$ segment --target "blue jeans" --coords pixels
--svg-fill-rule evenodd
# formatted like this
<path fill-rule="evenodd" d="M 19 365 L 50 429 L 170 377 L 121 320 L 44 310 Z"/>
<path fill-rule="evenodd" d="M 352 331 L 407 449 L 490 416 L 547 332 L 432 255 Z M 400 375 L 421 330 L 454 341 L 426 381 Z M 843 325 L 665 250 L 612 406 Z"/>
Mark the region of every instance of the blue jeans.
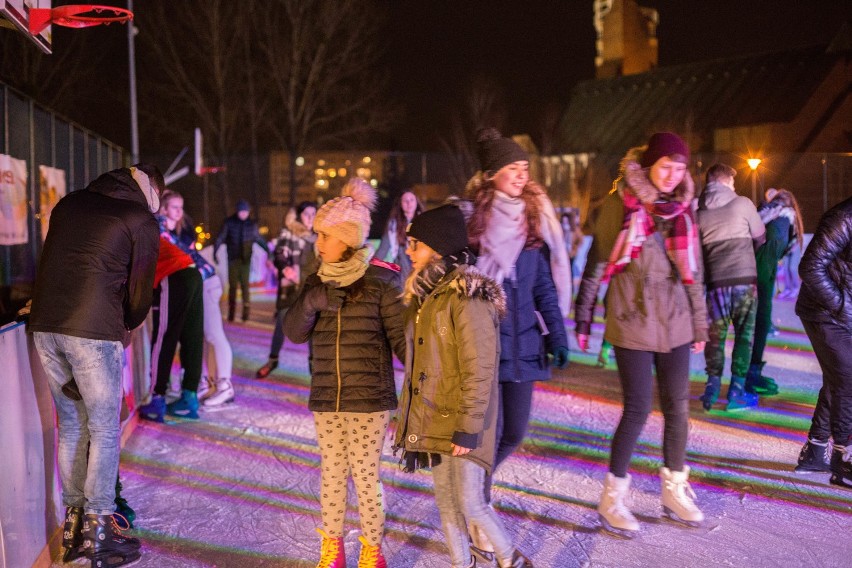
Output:
<path fill-rule="evenodd" d="M 83 507 L 86 514 L 110 515 L 114 512 L 115 487 L 118 471 L 120 451 L 120 407 L 122 392 L 121 382 L 124 350 L 121 342 L 89 339 L 53 333 L 34 332 L 34 343 L 49 380 L 49 387 L 54 399 L 59 425 L 58 461 L 63 488 L 63 502 L 66 507 Z M 72 381 L 76 382 L 82 400 L 73 400 L 63 393 L 62 387 Z"/>
<path fill-rule="evenodd" d="M 471 563 L 469 534 L 466 522 L 471 522 L 480 527 L 493 545 L 499 564 L 510 561 L 514 550 L 512 543 L 495 511 L 486 503 L 483 493 L 485 471 L 481 466 L 465 458 L 442 455 L 440 464 L 432 467 L 435 497 L 453 568 L 467 568 Z"/>

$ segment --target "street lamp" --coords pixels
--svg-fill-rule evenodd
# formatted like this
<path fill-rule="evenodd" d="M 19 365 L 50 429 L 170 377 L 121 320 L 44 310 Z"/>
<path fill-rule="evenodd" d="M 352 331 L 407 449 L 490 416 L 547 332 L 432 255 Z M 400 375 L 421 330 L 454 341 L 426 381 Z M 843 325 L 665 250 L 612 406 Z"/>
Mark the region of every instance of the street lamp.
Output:
<path fill-rule="evenodd" d="M 755 204 L 757 204 L 757 169 L 760 164 L 762 160 L 758 158 L 750 158 L 746 160 L 749 166 L 752 171 L 752 199 Z"/>

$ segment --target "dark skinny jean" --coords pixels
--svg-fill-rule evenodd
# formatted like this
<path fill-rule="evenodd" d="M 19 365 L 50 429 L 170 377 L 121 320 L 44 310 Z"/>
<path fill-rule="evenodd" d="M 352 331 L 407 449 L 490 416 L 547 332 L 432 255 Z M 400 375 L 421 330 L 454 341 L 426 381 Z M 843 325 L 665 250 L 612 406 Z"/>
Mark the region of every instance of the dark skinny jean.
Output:
<path fill-rule="evenodd" d="M 673 471 L 682 471 L 685 459 L 688 423 L 690 343 L 673 349 L 670 353 L 661 353 L 628 349 L 615 346 L 614 351 L 623 393 L 623 414 L 612 440 L 610 463 L 610 472 L 617 477 L 625 477 L 638 439 L 652 409 L 653 383 L 652 367 L 656 368 L 661 409 L 664 416 L 663 454 L 665 466 Z"/>

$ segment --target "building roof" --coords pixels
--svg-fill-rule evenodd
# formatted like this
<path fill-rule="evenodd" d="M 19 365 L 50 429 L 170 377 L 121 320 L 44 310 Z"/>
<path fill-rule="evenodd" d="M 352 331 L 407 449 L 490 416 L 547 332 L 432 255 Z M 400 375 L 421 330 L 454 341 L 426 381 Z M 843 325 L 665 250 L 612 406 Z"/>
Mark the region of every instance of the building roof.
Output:
<path fill-rule="evenodd" d="M 622 153 L 626 148 L 644 143 L 653 131 L 667 129 L 683 134 L 698 133 L 702 149 L 710 149 L 713 129 L 791 121 L 798 114 L 837 61 L 839 54 L 827 53 L 824 46 L 663 67 L 641 74 L 612 78 L 585 81 L 574 86 L 568 108 L 562 122 L 562 149 L 566 152 Z"/>

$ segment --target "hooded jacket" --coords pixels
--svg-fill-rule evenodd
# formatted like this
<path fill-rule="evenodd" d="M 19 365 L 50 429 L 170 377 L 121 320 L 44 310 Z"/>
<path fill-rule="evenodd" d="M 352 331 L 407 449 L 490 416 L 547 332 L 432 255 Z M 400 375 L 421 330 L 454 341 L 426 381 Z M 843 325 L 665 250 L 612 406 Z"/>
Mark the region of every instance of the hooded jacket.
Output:
<path fill-rule="evenodd" d="M 226 218 L 222 228 L 216 238 L 213 246 L 214 258 L 216 258 L 219 248 L 223 243 L 225 244 L 229 261 L 240 260 L 250 261 L 253 243 L 258 244 L 268 255 L 269 251 L 267 244 L 260 236 L 257 222 L 250 218 L 243 220 L 235 214 Z"/>
<path fill-rule="evenodd" d="M 757 269 L 755 259 L 755 245 L 761 245 L 765 237 L 765 227 L 755 207 L 747 197 L 737 195 L 733 188 L 718 182 L 712 182 L 705 188 L 698 201 L 697 218 L 702 244 L 705 268 L 705 281 L 709 289 L 730 286 L 754 284 L 757 278 Z"/>
<path fill-rule="evenodd" d="M 132 176 L 129 169 L 123 168 L 103 174 L 84 189 L 64 196 L 52 211 L 49 230 L 40 259 L 29 323 L 29 331 L 48 332 L 100 340 L 122 341 L 127 331 L 138 327 L 144 320 L 151 306 L 155 270 L 159 248 L 158 223 L 149 208 L 149 200 Z"/>
<path fill-rule="evenodd" d="M 667 255 L 662 234 L 666 229 L 667 221 L 654 217 L 656 229 L 645 242 L 638 257 L 633 259 L 623 272 L 612 277 L 606 296 L 606 324 L 605 339 L 615 346 L 636 350 L 666 353 L 686 343 L 708 341 L 707 321 L 703 279 L 700 257 L 693 285 L 684 283 Z M 622 161 L 622 172 L 631 172 L 618 179 L 613 189 L 602 204 L 593 233 L 594 238 L 575 304 L 576 333 L 589 335 L 600 282 L 624 218 L 624 204 L 621 196 L 627 185 L 645 203 L 658 192 L 641 168 L 626 167 L 629 162 L 640 162 L 641 148 L 631 149 Z M 683 202 L 691 202 L 695 188 L 688 173 L 682 182 L 674 191 L 674 199 Z"/>
<path fill-rule="evenodd" d="M 802 319 L 819 322 L 832 322 L 852 332 L 852 198 L 849 198 L 831 209 L 822 216 L 813 238 L 804 253 L 799 268 L 802 284 L 796 305 L 796 314 Z"/>
<path fill-rule="evenodd" d="M 348 286 L 341 288 L 347 295 L 339 310 L 314 311 L 308 307 L 305 296 L 313 287 L 325 286 L 315 273 L 308 277 L 300 294 L 285 316 L 284 323 L 284 334 L 295 343 L 310 342 L 311 384 L 308 409 L 315 412 L 376 412 L 395 409 L 397 404 L 392 357 L 394 352 L 401 361 L 406 355 L 398 272 L 371 263 L 363 277 Z"/>
<path fill-rule="evenodd" d="M 276 304 L 276 310 L 281 310 L 290 307 L 298 296 L 308 276 L 318 269 L 319 261 L 314 248 L 316 237 L 297 217 L 295 208 L 291 208 L 285 218 L 285 228 L 282 229 L 273 252 L 273 263 L 278 272 L 278 282 Z M 283 270 L 287 267 L 297 267 L 299 271 L 299 278 L 297 282 L 291 282 L 284 277 Z"/>
<path fill-rule="evenodd" d="M 412 304 L 406 312 L 406 374 L 402 390 L 394 448 L 407 451 L 452 455 L 452 443 L 460 437 L 473 440 L 475 447 L 462 457 L 473 461 L 490 472 L 493 466 L 495 451 L 497 400 L 497 373 L 500 359 L 499 320 L 506 312 L 506 301 L 502 288 L 493 280 L 472 267 L 461 265 L 445 277 L 426 298 Z"/>

